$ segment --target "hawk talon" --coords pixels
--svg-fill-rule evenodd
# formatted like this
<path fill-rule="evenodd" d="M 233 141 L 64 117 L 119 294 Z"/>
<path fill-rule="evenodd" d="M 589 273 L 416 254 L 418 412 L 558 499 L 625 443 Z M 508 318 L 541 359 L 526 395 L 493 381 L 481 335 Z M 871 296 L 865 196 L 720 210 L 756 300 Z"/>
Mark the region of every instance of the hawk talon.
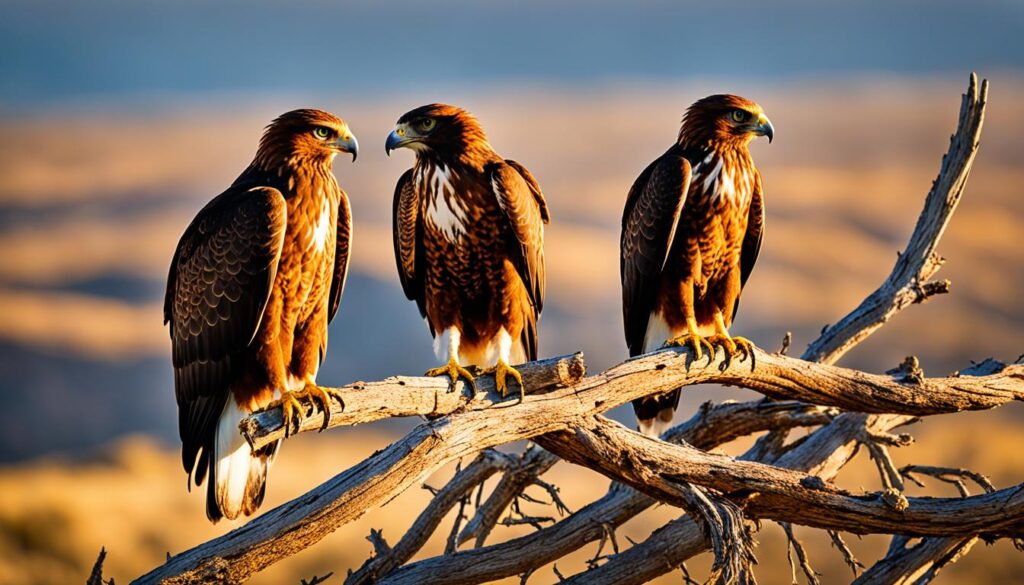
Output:
<path fill-rule="evenodd" d="M 736 336 L 731 338 L 742 351 L 744 355 L 743 359 L 750 358 L 751 364 L 751 371 L 754 371 L 756 364 L 756 357 L 754 351 L 754 344 L 749 340 L 740 336 Z"/>
<path fill-rule="evenodd" d="M 305 415 L 305 408 L 292 391 L 287 391 L 282 394 L 281 401 L 283 425 L 285 432 L 285 439 L 294 434 L 298 433 L 301 425 L 301 421 Z M 292 429 L 294 425 L 294 432 Z"/>
<path fill-rule="evenodd" d="M 510 376 L 517 381 L 520 389 L 519 403 L 521 403 L 525 397 L 525 388 L 521 374 L 513 367 L 499 359 L 495 366 L 486 370 L 484 373 L 493 374 L 495 378 L 495 386 L 497 390 L 501 395 L 503 399 L 507 397 L 508 390 L 507 376 Z"/>
<path fill-rule="evenodd" d="M 426 372 L 425 376 L 433 377 L 448 376 L 451 381 L 449 388 L 449 392 L 454 391 L 457 383 L 460 378 L 465 379 L 473 395 L 477 390 L 474 377 L 468 370 L 460 365 L 454 358 L 450 358 L 446 365 L 431 369 Z"/>
<path fill-rule="evenodd" d="M 318 407 L 323 414 L 323 422 L 317 432 L 321 432 L 328 428 L 331 418 L 331 398 L 336 399 L 344 410 L 345 406 L 343 398 L 340 392 L 334 389 L 321 387 L 310 381 L 306 381 L 306 385 L 301 390 L 285 392 L 281 399 L 281 402 L 286 438 L 300 431 L 302 422 L 307 416 L 305 406 L 299 398 L 307 398 L 312 406 L 310 416 Z"/>
<path fill-rule="evenodd" d="M 702 348 L 708 348 L 708 361 L 707 365 L 711 365 L 714 360 L 716 353 L 715 347 L 705 338 L 695 333 L 688 333 L 675 338 L 669 339 L 666 341 L 663 347 L 689 347 L 693 353 L 694 361 L 699 360 L 703 358 Z"/>
<path fill-rule="evenodd" d="M 739 336 L 731 337 L 727 334 L 715 334 L 709 338 L 710 342 L 722 347 L 725 355 L 723 363 L 719 370 L 723 371 L 729 367 L 734 356 L 739 355 L 740 362 L 750 358 L 751 362 L 751 371 L 753 371 L 755 366 L 755 360 L 753 350 L 753 344 L 747 339 Z"/>
<path fill-rule="evenodd" d="M 344 400 L 340 392 L 332 388 L 326 388 L 318 386 L 314 384 L 308 384 L 302 392 L 308 396 L 314 404 L 319 406 L 323 415 L 323 422 L 318 432 L 322 432 L 328 428 L 332 417 L 331 404 L 331 398 L 336 399 L 344 411 L 345 406 Z"/>

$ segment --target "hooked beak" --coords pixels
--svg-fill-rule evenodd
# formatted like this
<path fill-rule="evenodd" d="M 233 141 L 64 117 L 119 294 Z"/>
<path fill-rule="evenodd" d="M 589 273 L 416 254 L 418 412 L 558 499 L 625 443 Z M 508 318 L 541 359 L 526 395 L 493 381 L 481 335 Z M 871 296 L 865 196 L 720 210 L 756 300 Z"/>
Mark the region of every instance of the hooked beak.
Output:
<path fill-rule="evenodd" d="M 772 142 L 774 135 L 774 127 L 768 118 L 762 114 L 758 120 L 758 124 L 754 129 L 755 134 L 762 136 L 767 136 L 770 144 Z"/>
<path fill-rule="evenodd" d="M 333 143 L 333 147 L 343 152 L 350 153 L 352 154 L 352 161 L 355 162 L 358 154 L 358 143 L 354 135 L 350 132 L 346 132 L 344 135 L 340 135 L 337 140 Z"/>
<path fill-rule="evenodd" d="M 385 146 L 386 154 L 389 156 L 392 150 L 403 147 L 411 143 L 419 141 L 419 137 L 408 135 L 408 129 L 403 124 L 396 127 L 397 128 L 388 135 Z"/>

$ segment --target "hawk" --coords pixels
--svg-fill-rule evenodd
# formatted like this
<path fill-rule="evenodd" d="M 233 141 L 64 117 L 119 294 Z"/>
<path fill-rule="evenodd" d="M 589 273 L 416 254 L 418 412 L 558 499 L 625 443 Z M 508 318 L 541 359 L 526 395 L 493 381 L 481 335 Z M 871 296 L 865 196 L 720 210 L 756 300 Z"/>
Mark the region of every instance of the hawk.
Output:
<path fill-rule="evenodd" d="M 211 521 L 253 514 L 263 501 L 267 471 L 277 451 L 278 442 L 253 452 L 238 430 L 241 419 L 281 397 L 287 430 L 306 414 L 298 397 L 308 397 L 328 414 L 331 394 L 315 385 L 315 378 L 327 348 L 327 326 L 338 310 L 348 268 L 351 233 L 351 214 L 348 199 L 332 173 L 332 161 L 340 151 L 357 155 L 357 142 L 345 122 L 328 112 L 302 108 L 281 115 L 266 128 L 253 161 L 226 191 L 214 198 L 197 215 L 182 235 L 170 266 L 164 306 L 164 323 L 169 323 L 183 467 L 198 487 L 207 478 L 206 514 Z"/>
<path fill-rule="evenodd" d="M 544 225 L 549 221 L 548 209 L 539 184 L 525 166 L 496 154 L 477 119 L 461 108 L 436 103 L 420 107 L 402 115 L 386 142 L 386 152 L 402 147 L 415 151 L 416 163 L 399 178 L 394 195 L 394 244 L 398 273 L 406 296 L 415 301 L 431 332 L 439 360 L 447 349 L 448 364 L 428 371 L 426 375 L 450 377 L 453 386 L 461 376 L 473 385 L 473 377 L 465 366 L 474 366 L 494 372 L 497 387 L 504 397 L 508 391 L 507 376 L 517 380 L 522 395 L 522 377 L 511 365 L 537 359 L 537 323 L 543 306 L 545 283 L 543 240 Z"/>
<path fill-rule="evenodd" d="M 689 345 L 696 359 L 701 359 L 705 347 L 713 358 L 716 346 L 723 347 L 727 361 L 736 353 L 753 361 L 752 344 L 742 337 L 731 337 L 728 330 L 737 311 L 739 298 L 759 253 L 764 223 L 764 208 L 760 175 L 747 148 L 756 136 L 774 137 L 774 128 L 758 104 L 736 95 L 713 95 L 695 102 L 685 113 L 676 143 L 642 171 L 630 190 L 623 211 L 620 262 L 625 336 L 631 357 L 669 345 Z M 666 395 L 643 398 L 632 402 L 642 433 L 657 436 L 670 423 L 679 398 L 678 389 Z"/>

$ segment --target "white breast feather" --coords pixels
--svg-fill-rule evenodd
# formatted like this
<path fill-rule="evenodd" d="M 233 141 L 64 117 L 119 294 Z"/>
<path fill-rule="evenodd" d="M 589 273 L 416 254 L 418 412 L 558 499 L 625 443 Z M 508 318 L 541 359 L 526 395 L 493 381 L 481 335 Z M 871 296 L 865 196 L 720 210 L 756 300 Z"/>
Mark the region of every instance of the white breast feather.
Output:
<path fill-rule="evenodd" d="M 321 201 L 323 201 L 321 211 L 313 232 L 312 245 L 318 250 L 324 249 L 331 225 L 331 215 L 330 202 L 328 198 L 324 196 Z"/>
<path fill-rule="evenodd" d="M 447 167 L 438 167 L 426 182 L 428 187 L 427 216 L 433 225 L 439 229 L 449 241 L 457 241 L 466 231 L 466 225 L 467 217 L 465 212 L 458 204 L 453 201 L 454 189 L 450 181 L 449 171 Z"/>
<path fill-rule="evenodd" d="M 723 159 L 719 158 L 714 167 L 709 173 L 704 182 L 703 190 L 706 194 L 711 189 L 717 178 L 723 166 Z"/>

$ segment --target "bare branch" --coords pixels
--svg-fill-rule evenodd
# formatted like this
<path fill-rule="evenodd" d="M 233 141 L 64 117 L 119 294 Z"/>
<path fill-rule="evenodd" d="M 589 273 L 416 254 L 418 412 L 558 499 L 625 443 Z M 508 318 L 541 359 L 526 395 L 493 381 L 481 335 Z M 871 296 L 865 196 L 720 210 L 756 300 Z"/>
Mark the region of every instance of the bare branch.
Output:
<path fill-rule="evenodd" d="M 385 574 L 406 562 L 421 549 L 451 509 L 478 485 L 496 472 L 510 465 L 510 458 L 493 450 L 484 450 L 473 462 L 457 473 L 445 487 L 437 492 L 430 504 L 420 515 L 395 547 L 379 546 L 371 533 L 371 541 L 375 544 L 376 555 L 346 579 L 346 584 L 357 584 L 374 582 L 378 575 Z"/>
<path fill-rule="evenodd" d="M 686 482 L 712 489 L 741 504 L 747 516 L 862 534 L 873 533 L 923 535 L 956 535 L 986 533 L 998 536 L 1017 535 L 1024 531 L 1024 492 L 1020 486 L 969 498 L 899 498 L 898 503 L 891 501 L 886 492 L 855 495 L 826 482 L 819 477 L 755 462 L 736 460 L 728 456 L 704 452 L 687 445 L 674 445 L 645 437 L 603 417 L 594 417 L 570 431 L 553 432 L 537 438 L 538 443 L 565 459 L 598 471 L 662 501 L 685 508 L 688 502 L 679 492 L 679 483 Z"/>
<path fill-rule="evenodd" d="M 794 585 L 798 583 L 796 571 L 796 565 L 793 563 L 792 552 L 795 552 L 800 567 L 807 581 L 811 585 L 820 585 L 818 578 L 819 574 L 810 565 L 808 556 L 802 544 L 796 537 L 793 532 L 791 523 L 779 523 L 783 530 L 787 538 L 787 556 L 790 566 L 792 574 L 792 581 Z"/>
<path fill-rule="evenodd" d="M 503 512 L 517 495 L 521 493 L 530 485 L 539 481 L 538 477 L 551 468 L 560 459 L 540 448 L 533 446 L 526 451 L 515 464 L 504 473 L 498 484 L 463 529 L 458 538 L 460 544 L 476 537 L 476 546 L 482 546 Z"/>
<path fill-rule="evenodd" d="M 851 570 L 855 578 L 859 571 L 865 569 L 865 566 L 857 559 L 844 540 L 838 531 L 829 530 L 828 533 L 832 542 L 833 547 L 837 549 L 841 554 L 846 564 Z"/>
<path fill-rule="evenodd" d="M 101 551 L 100 551 L 85 585 L 114 585 L 114 579 L 106 580 L 103 579 L 103 566 L 106 556 L 106 552 L 105 547 L 101 547 Z"/>
<path fill-rule="evenodd" d="M 329 428 L 337 426 L 352 426 L 383 419 L 410 416 L 436 417 L 450 414 L 470 405 L 483 409 L 502 400 L 495 390 L 493 376 L 480 376 L 477 381 L 478 393 L 472 397 L 467 394 L 467 388 L 461 381 L 453 392 L 447 380 L 435 377 L 418 377 L 396 376 L 377 382 L 356 382 L 336 389 L 343 397 L 344 408 L 336 402 L 332 403 Z M 581 380 L 586 372 L 582 352 L 516 366 L 530 394 L 539 394 L 554 388 L 564 388 Z M 241 423 L 240 430 L 252 446 L 257 449 L 285 437 L 281 408 L 278 402 L 266 410 L 255 413 Z M 307 409 L 314 410 L 302 422 L 297 432 L 320 431 L 323 426 L 323 414 L 307 403 Z"/>
<path fill-rule="evenodd" d="M 860 412 L 909 414 L 922 416 L 970 410 L 984 410 L 1024 398 L 1024 365 L 995 365 L 987 375 L 965 375 L 967 370 L 946 378 L 923 378 L 919 381 L 907 382 L 903 373 L 878 375 L 835 366 L 812 363 L 755 349 L 757 368 L 751 373 L 749 364 L 736 361 L 728 365 L 723 352 L 719 350 L 711 364 L 694 364 L 689 348 L 668 348 L 626 361 L 604 372 L 552 390 L 540 397 L 531 391 L 523 403 L 504 401 L 496 391 L 480 392 L 471 400 L 451 398 L 444 408 L 460 409 L 456 416 L 489 411 L 496 407 L 508 410 L 503 418 L 519 418 L 534 405 L 543 404 L 554 416 L 563 409 L 553 404 L 557 399 L 575 407 L 586 401 L 584 408 L 594 412 L 602 412 L 638 398 L 698 384 L 713 383 L 747 388 L 776 399 L 795 400 Z M 444 412 L 434 405 L 438 390 L 436 378 L 404 378 L 400 384 L 401 396 L 391 400 L 378 385 L 362 383 L 335 389 L 343 395 L 346 406 L 345 415 L 331 418 L 330 427 L 393 416 L 406 416 L 413 410 L 424 410 L 402 403 L 428 405 L 432 412 Z M 281 412 L 279 407 L 252 415 L 241 424 L 255 447 L 263 446 L 272 438 L 283 436 L 269 413 Z M 549 360 L 551 369 L 582 362 L 581 354 Z M 481 376 L 480 389 L 488 388 L 488 378 Z M 542 373 L 532 366 L 529 370 L 539 377 Z M 302 430 L 320 429 L 303 424 Z"/>
<path fill-rule="evenodd" d="M 938 243 L 962 196 L 979 145 L 988 94 L 988 82 L 984 79 L 979 87 L 976 75 L 972 73 L 967 92 L 963 95 L 957 128 L 951 139 L 949 149 L 943 158 L 939 173 L 931 188 L 910 240 L 899 257 L 888 278 L 855 309 L 836 324 L 827 328 L 817 340 L 811 343 L 803 355 L 806 360 L 832 364 L 853 347 L 874 332 L 897 313 L 911 304 L 923 302 L 932 295 L 948 292 L 949 281 L 928 282 L 942 265 L 943 259 L 936 252 Z"/>
<path fill-rule="evenodd" d="M 979 486 L 987 493 L 992 493 L 996 491 L 995 487 L 987 477 L 982 474 L 961 468 L 952 468 L 917 465 L 906 465 L 898 471 L 901 475 L 923 488 L 924 484 L 914 477 L 914 474 L 926 475 L 955 486 L 962 497 L 968 497 L 970 493 L 963 480 L 970 479 Z"/>
<path fill-rule="evenodd" d="M 548 563 L 601 538 L 604 524 L 618 526 L 656 503 L 654 499 L 621 484 L 614 484 L 605 496 L 544 530 L 499 544 L 420 561 L 401 568 L 380 582 L 405 584 L 426 583 L 466 584 L 494 580 L 522 573 L 527 567 Z M 580 583 L 644 583 L 682 564 L 684 560 L 709 549 L 710 544 L 693 518 L 685 516 L 663 526 L 642 543 L 608 559 L 601 566 L 586 572 Z M 780 458 L 778 464 L 831 479 L 853 455 L 865 425 L 873 432 L 888 431 L 908 421 L 909 417 L 889 416 L 868 417 L 860 414 L 843 414 L 813 434 L 809 439 Z M 665 438 L 674 441 L 684 441 L 702 449 L 712 449 L 717 443 L 705 442 L 716 436 L 705 428 L 718 429 L 720 440 L 732 440 L 735 427 L 746 428 L 746 434 L 765 430 L 778 423 L 780 408 L 799 409 L 810 408 L 806 405 L 758 402 L 727 404 L 712 408 L 706 406 L 691 419 L 666 433 Z"/>
<path fill-rule="evenodd" d="M 852 583 L 856 585 L 866 585 L 880 583 L 909 583 L 922 584 L 930 582 L 941 569 L 957 560 L 969 551 L 978 540 L 978 537 L 926 538 L 911 548 L 902 548 L 891 552 Z"/>

